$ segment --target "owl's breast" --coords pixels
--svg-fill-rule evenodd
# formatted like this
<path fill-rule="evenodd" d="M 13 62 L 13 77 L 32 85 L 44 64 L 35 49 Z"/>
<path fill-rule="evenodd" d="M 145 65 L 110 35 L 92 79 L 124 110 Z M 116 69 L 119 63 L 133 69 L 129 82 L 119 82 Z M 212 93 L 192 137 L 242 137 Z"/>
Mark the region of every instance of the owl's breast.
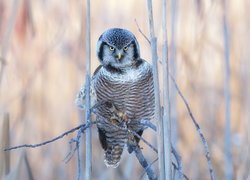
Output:
<path fill-rule="evenodd" d="M 153 80 L 153 76 L 151 70 L 143 72 L 140 76 L 134 77 L 134 79 L 123 81 L 122 77 L 118 78 L 116 77 L 114 78 L 110 76 L 102 75 L 101 74 L 95 79 L 94 86 L 96 93 L 97 99 L 97 103 L 102 103 L 109 102 L 113 103 L 118 110 L 123 112 L 127 115 L 130 120 L 137 119 L 135 120 L 145 119 L 149 120 L 153 118 L 155 105 L 154 104 L 154 95 Z M 111 115 L 108 109 L 100 106 L 97 115 L 106 118 L 110 118 Z"/>

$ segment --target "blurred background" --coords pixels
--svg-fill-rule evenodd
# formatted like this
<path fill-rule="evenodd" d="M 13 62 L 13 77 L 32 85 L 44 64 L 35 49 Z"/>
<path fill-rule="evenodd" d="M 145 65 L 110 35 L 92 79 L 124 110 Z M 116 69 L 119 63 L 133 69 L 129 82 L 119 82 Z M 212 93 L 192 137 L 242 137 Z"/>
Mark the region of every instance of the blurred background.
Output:
<path fill-rule="evenodd" d="M 9 113 L 10 139 L 11 146 L 27 143 L 31 144 L 50 139 L 80 124 L 83 120 L 79 118 L 79 111 L 74 103 L 76 95 L 85 78 L 85 18 L 86 10 L 85 1 L 75 0 L 9 0 L 0 0 L 0 132 L 1 143 L 5 141 L 3 133 L 7 126 L 3 125 L 4 114 Z M 167 5 L 167 18 L 170 70 L 191 108 L 193 114 L 200 125 L 209 145 L 212 161 L 217 179 L 225 179 L 225 149 L 232 153 L 233 179 L 249 179 L 250 159 L 250 71 L 249 51 L 250 33 L 250 1 L 239 1 L 227 0 L 225 5 L 222 0 L 170 0 Z M 109 28 L 116 27 L 126 28 L 135 34 L 140 44 L 142 57 L 151 63 L 150 45 L 139 31 L 135 19 L 143 33 L 149 37 L 147 10 L 147 2 L 143 0 L 129 0 L 125 1 L 117 0 L 96 0 L 91 2 L 91 72 L 93 73 L 99 63 L 96 57 L 95 48 L 98 39 L 102 32 Z M 73 134 L 51 144 L 34 149 L 18 150 L 11 151 L 10 175 L 19 173 L 18 179 L 76 179 L 77 171 L 77 165 L 75 155 L 67 164 L 63 161 L 70 149 L 68 142 L 77 134 Z M 171 88 L 171 111 L 173 142 L 182 158 L 184 173 L 191 179 L 209 179 L 209 174 L 202 144 L 183 102 L 173 88 Z M 134 155 L 129 155 L 125 150 L 120 166 L 116 169 L 106 168 L 103 162 L 103 151 L 99 143 L 96 127 L 93 127 L 93 173 L 93 179 L 140 179 L 144 171 L 137 161 Z M 155 28 L 156 35 L 158 39 L 159 60 L 161 60 L 162 32 L 161 1 L 153 1 Z M 153 161 L 158 156 L 144 144 L 140 142 L 146 157 L 149 162 Z M 156 146 L 156 134 L 149 129 L 143 134 L 147 140 Z M 225 138 L 226 119 L 230 120 L 231 138 L 226 138 L 232 142 L 225 145 Z M 229 51 L 230 67 L 230 77 L 226 72 L 225 53 Z M 225 49 L 225 37 L 228 41 L 229 47 Z M 229 77 L 229 84 L 225 83 L 225 76 Z M 229 29 L 229 36 L 227 36 L 225 29 Z M 229 98 L 224 97 L 229 92 Z"/>

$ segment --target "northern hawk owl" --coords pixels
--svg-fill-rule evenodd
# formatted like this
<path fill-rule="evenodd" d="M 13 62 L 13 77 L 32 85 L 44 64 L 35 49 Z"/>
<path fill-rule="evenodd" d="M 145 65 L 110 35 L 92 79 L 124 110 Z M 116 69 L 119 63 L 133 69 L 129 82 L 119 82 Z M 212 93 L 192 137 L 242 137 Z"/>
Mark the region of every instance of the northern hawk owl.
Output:
<path fill-rule="evenodd" d="M 105 152 L 104 156 L 106 165 L 112 167 L 118 167 L 124 147 L 126 144 L 130 154 L 133 150 L 134 145 L 138 145 L 140 139 L 129 132 L 133 131 L 134 132 L 141 136 L 145 127 L 139 122 L 142 120 L 151 120 L 154 116 L 155 105 L 154 98 L 153 76 L 151 64 L 140 58 L 140 51 L 138 42 L 134 35 L 128 30 L 117 28 L 112 28 L 104 32 L 99 38 L 97 45 L 97 55 L 101 65 L 96 70 L 91 81 L 91 91 L 93 96 L 95 109 L 94 112 L 96 114 L 97 126 L 101 145 Z M 84 88 L 82 88 L 77 97 L 77 103 L 80 107 L 84 106 Z"/>

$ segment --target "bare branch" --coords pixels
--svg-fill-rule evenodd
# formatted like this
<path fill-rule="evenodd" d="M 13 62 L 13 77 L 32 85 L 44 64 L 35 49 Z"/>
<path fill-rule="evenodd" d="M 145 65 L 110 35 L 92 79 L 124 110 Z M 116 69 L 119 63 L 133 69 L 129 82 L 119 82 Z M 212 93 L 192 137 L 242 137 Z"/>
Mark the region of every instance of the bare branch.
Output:
<path fill-rule="evenodd" d="M 93 122 L 86 124 L 82 124 L 68 131 L 67 131 L 60 135 L 50 140 L 42 142 L 43 143 L 33 144 L 25 144 L 21 145 L 8 148 L 5 148 L 4 151 L 8 151 L 21 148 L 36 148 L 42 146 L 43 146 L 50 143 L 58 140 L 69 134 L 70 134 L 80 129 L 81 131 L 79 132 L 83 133 L 83 131 L 87 129 L 92 126 L 92 125 L 96 123 L 97 122 Z"/>
<path fill-rule="evenodd" d="M 142 35 L 148 42 L 150 45 L 151 43 L 150 41 L 147 37 L 147 36 L 143 33 L 138 24 L 136 19 L 135 18 L 136 27 L 137 25 L 138 30 Z"/>
<path fill-rule="evenodd" d="M 155 131 L 157 131 L 157 127 L 151 122 L 148 120 L 141 120 L 140 122 L 141 124 L 154 130 Z"/>
<path fill-rule="evenodd" d="M 173 167 L 178 171 L 180 172 L 183 177 L 187 180 L 189 180 L 189 179 L 186 175 L 179 171 L 177 165 L 176 164 L 172 162 Z"/>
<path fill-rule="evenodd" d="M 195 119 L 193 115 L 189 105 L 187 101 L 180 90 L 174 78 L 170 75 L 170 77 L 174 84 L 177 91 L 184 103 L 193 122 L 199 135 L 204 147 L 205 155 L 207 160 L 210 176 L 212 180 L 214 180 L 215 179 L 214 172 L 212 164 L 209 150 L 207 141 L 206 140 L 203 134 L 199 125 Z"/>
<path fill-rule="evenodd" d="M 180 177 L 180 179 L 182 179 L 184 175 L 183 176 L 182 168 L 181 157 L 175 149 L 173 145 L 171 145 L 171 151 L 175 158 L 177 163 L 177 165 L 174 164 L 173 166 L 174 166 L 179 173 Z M 140 123 L 147 127 L 149 127 L 155 131 L 157 131 L 157 129 L 155 125 L 149 121 L 147 120 L 141 120 Z M 158 153 L 158 150 L 148 142 L 136 133 L 135 132 L 131 132 L 136 136 L 139 138 L 152 149 L 157 153 Z M 173 164 L 173 162 L 171 163 Z M 157 159 L 158 161 L 158 158 Z"/>
<path fill-rule="evenodd" d="M 155 160 L 150 163 L 148 167 L 144 169 L 144 171 L 141 176 L 140 179 L 143 179 L 143 177 L 145 174 L 148 168 L 150 168 L 154 163 L 158 161 L 158 156 Z"/>
<path fill-rule="evenodd" d="M 134 149 L 135 154 L 142 167 L 144 168 L 147 173 L 149 179 L 152 180 L 157 179 L 157 177 L 153 170 L 151 169 L 151 165 L 149 164 L 148 163 L 145 158 L 139 146 L 136 146 Z"/>
<path fill-rule="evenodd" d="M 147 145 L 154 151 L 157 153 L 158 153 L 158 150 L 151 144 L 145 139 L 134 131 L 130 130 L 127 131 L 133 134 L 133 135 L 137 137 L 141 140 Z"/>
<path fill-rule="evenodd" d="M 77 135 L 76 142 L 77 159 L 77 169 L 78 167 L 77 176 L 77 180 L 80 180 L 81 178 L 81 160 L 80 156 L 81 158 L 80 153 L 80 143 L 81 135 L 84 130 L 83 127 L 78 131 Z"/>
<path fill-rule="evenodd" d="M 183 179 L 184 173 L 183 175 L 182 166 L 181 157 L 176 150 L 172 144 L 171 145 L 171 151 L 174 156 L 176 160 L 177 164 L 178 168 L 177 166 L 178 170 L 177 168 L 179 175 L 179 179 Z M 172 161 L 172 165 L 175 167 L 173 164 L 173 163 Z"/>

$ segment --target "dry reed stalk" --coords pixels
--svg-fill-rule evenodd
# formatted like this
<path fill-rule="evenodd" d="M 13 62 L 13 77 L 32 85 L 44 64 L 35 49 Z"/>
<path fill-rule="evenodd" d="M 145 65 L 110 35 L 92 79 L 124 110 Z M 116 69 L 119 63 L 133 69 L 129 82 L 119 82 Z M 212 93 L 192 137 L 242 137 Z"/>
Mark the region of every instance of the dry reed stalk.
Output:
<path fill-rule="evenodd" d="M 2 179 L 6 180 L 19 180 L 21 176 L 21 173 L 24 167 L 24 150 L 21 154 L 21 156 L 20 156 L 17 164 L 15 168 Z"/>
<path fill-rule="evenodd" d="M 169 78 L 169 71 L 168 50 L 167 27 L 166 29 L 167 23 L 166 19 L 167 17 L 167 11 L 166 13 L 167 4 L 166 0 L 162 0 L 162 21 L 163 37 L 162 58 L 162 62 L 163 80 L 164 78 L 163 85 L 163 125 L 164 145 L 164 155 L 165 173 L 165 177 L 167 180 L 171 180 L 172 178 L 172 169 L 171 142 L 171 126 L 170 111 L 170 107 Z"/>
<path fill-rule="evenodd" d="M 90 32 L 91 32 L 90 28 L 91 24 L 90 15 L 90 0 L 86 0 L 86 63 L 85 86 L 86 90 L 85 107 L 85 123 L 89 124 L 91 120 L 90 103 L 90 78 L 91 60 L 91 36 Z M 85 178 L 86 180 L 90 180 L 91 179 L 92 163 L 92 151 L 91 132 L 91 128 L 88 128 L 86 131 L 86 142 L 85 147 L 86 145 L 85 170 Z"/>
<path fill-rule="evenodd" d="M 10 152 L 7 152 L 3 151 L 4 148 L 9 146 L 10 145 L 9 128 L 9 114 L 6 113 L 5 115 L 4 113 L 1 130 L 0 145 L 0 178 L 1 178 L 8 174 L 10 170 Z"/>
<path fill-rule="evenodd" d="M 224 140 L 224 161 L 225 159 L 224 166 L 225 180 L 230 180 L 234 178 L 233 171 L 232 148 L 231 127 L 231 96 L 230 83 L 231 79 L 230 70 L 230 50 L 229 39 L 230 37 L 229 32 L 229 28 L 227 14 L 227 8 L 228 3 L 224 0 L 222 1 L 223 11 L 223 25 L 224 45 L 224 60 L 225 64 L 224 69 L 224 88 L 225 108 L 225 119 Z"/>
<path fill-rule="evenodd" d="M 158 63 L 157 48 L 157 38 L 155 37 L 154 26 L 153 15 L 152 4 L 152 0 L 147 0 L 148 16 L 149 24 L 150 36 L 151 54 L 153 69 L 154 88 L 155 98 L 155 107 L 156 105 L 155 114 L 155 118 L 157 121 L 157 130 L 158 128 L 157 135 L 158 155 L 158 159 L 159 159 L 158 163 L 159 169 L 159 179 L 162 180 L 165 178 L 165 173 L 164 168 L 165 170 L 164 159 L 164 149 L 163 142 L 164 144 L 163 135 L 163 125 L 161 113 L 160 100 L 159 82 L 158 73 L 158 68 L 157 61 Z"/>

